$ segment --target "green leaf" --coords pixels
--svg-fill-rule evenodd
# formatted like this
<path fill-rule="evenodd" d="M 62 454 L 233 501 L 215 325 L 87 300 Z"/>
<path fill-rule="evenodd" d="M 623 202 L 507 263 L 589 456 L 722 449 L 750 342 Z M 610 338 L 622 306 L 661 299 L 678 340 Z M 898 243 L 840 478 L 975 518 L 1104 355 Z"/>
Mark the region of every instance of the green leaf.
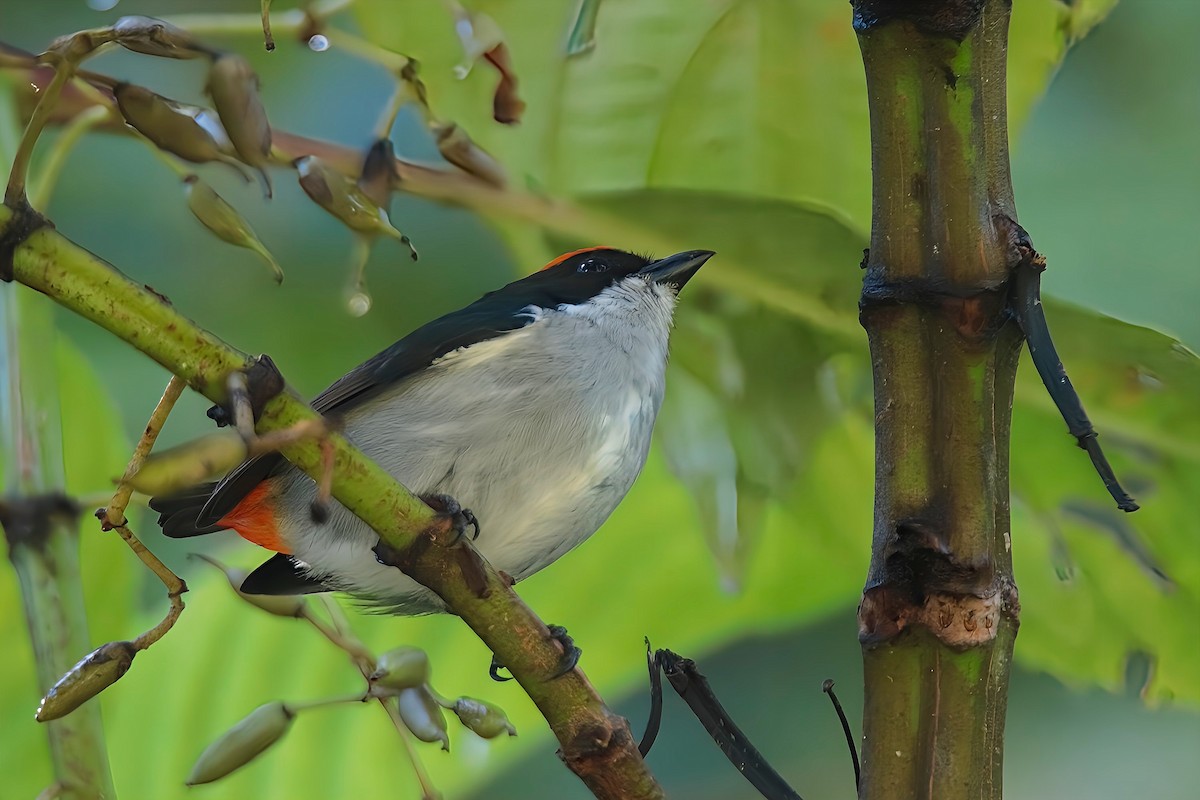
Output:
<path fill-rule="evenodd" d="M 868 111 L 861 60 L 847 4 L 818 0 L 604 2 L 597 9 L 594 50 L 569 58 L 565 47 L 578 10 L 575 3 L 546 4 L 543 0 L 478 0 L 469 6 L 494 18 L 505 32 L 527 110 L 521 125 L 510 129 L 491 121 L 491 95 L 498 76 L 484 65 L 459 82 L 453 69 L 463 58 L 450 13 L 443 4 L 400 5 L 384 0 L 368 0 L 354 5 L 365 33 L 379 43 L 417 57 L 437 114 L 464 125 L 472 137 L 516 175 L 524 175 L 552 194 L 565 195 L 655 187 L 686 188 L 793 200 L 812 199 L 845 211 L 860 228 L 869 224 L 871 186 Z M 1057 0 L 1025 0 L 1014 7 L 1009 52 L 1010 123 L 1018 129 L 1072 42 L 1105 14 L 1116 0 L 1065 4 Z"/>
<path fill-rule="evenodd" d="M 1200 422 L 1195 399 L 1200 396 L 1200 358 L 1166 335 L 1060 303 L 1046 303 L 1046 313 L 1067 370 L 1097 428 L 1114 467 L 1143 507 L 1133 515 L 1116 511 L 1053 408 L 1031 366 L 1024 363 L 1019 380 L 1012 452 L 1014 508 L 1014 554 L 1023 607 L 1017 657 L 1071 682 L 1095 682 L 1113 690 L 1123 685 L 1129 657 L 1148 658 L 1153 669 L 1142 693 L 1147 699 L 1200 701 L 1200 641 L 1191 633 L 1200 599 L 1200 548 L 1196 548 L 1194 498 L 1200 494 Z"/>

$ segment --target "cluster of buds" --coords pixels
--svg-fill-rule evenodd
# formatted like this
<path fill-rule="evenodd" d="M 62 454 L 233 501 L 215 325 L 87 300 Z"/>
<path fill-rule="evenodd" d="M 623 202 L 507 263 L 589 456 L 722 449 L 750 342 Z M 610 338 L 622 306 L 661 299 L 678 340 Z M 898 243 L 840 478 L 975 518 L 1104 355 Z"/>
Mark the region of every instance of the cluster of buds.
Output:
<path fill-rule="evenodd" d="M 376 669 L 368 678 L 371 695 L 377 697 L 396 697 L 401 718 L 418 739 L 427 742 L 440 742 L 444 750 L 449 750 L 449 741 L 443 709 L 451 710 L 463 725 L 482 738 L 489 739 L 505 734 L 515 736 L 516 732 L 503 710 L 493 704 L 474 698 L 462 697 L 452 700 L 443 697 L 433 689 L 430 682 L 431 671 L 427 655 L 417 647 L 400 647 L 386 652 L 378 659 Z"/>
<path fill-rule="evenodd" d="M 310 709 L 341 703 L 355 703 L 374 698 L 385 703 L 393 703 L 400 719 L 408 730 L 420 741 L 440 744 L 443 750 L 448 750 L 450 741 L 444 709 L 454 713 L 462 725 L 482 738 L 491 739 L 505 734 L 515 737 L 516 731 L 503 710 L 491 703 L 470 697 L 445 698 L 432 688 L 430 662 L 424 650 L 409 646 L 392 649 L 373 660 L 363 644 L 343 631 L 335 635 L 343 640 L 338 644 L 356 658 L 373 662 L 375 668 L 367 674 L 367 693 L 305 703 L 272 702 L 260 706 L 206 748 L 196 762 L 187 780 L 188 786 L 219 780 L 252 760 L 286 735 L 297 715 Z M 285 596 L 273 597 L 245 594 L 240 588 L 247 575 L 244 571 L 228 567 L 211 557 L 198 555 L 201 559 L 222 571 L 232 588 L 242 600 L 273 615 L 316 622 L 306 601 L 302 597 Z"/>

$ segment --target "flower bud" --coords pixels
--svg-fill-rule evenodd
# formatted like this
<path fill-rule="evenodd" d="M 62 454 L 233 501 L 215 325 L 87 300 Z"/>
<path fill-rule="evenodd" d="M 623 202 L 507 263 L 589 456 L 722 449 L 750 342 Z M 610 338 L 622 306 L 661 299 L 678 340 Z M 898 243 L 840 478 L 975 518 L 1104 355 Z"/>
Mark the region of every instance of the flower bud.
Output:
<path fill-rule="evenodd" d="M 281 268 L 243 217 L 207 184 L 194 175 L 189 175 L 184 180 L 189 210 L 209 230 L 219 238 L 231 244 L 251 250 L 260 256 L 272 271 L 277 284 L 282 283 L 284 275 Z"/>
<path fill-rule="evenodd" d="M 259 79 L 246 60 L 238 55 L 226 54 L 213 61 L 208 78 L 208 90 L 221 121 L 236 152 L 243 162 L 258 170 L 262 176 L 269 197 L 271 193 L 270 179 L 265 169 L 271 150 L 271 129 L 259 92 Z"/>
<path fill-rule="evenodd" d="M 249 573 L 244 570 L 228 567 L 216 559 L 201 553 L 192 553 L 192 557 L 199 559 L 211 565 L 222 572 L 237 595 L 246 602 L 273 615 L 289 618 L 298 618 L 304 616 L 307 604 L 303 597 L 295 595 L 255 595 L 242 592 L 240 588 Z"/>
<path fill-rule="evenodd" d="M 419 739 L 426 742 L 441 742 L 443 750 L 449 751 L 449 739 L 446 729 L 445 719 L 441 707 L 426 688 L 420 687 L 401 690 L 397 698 L 398 709 L 402 719 L 411 732 Z"/>
<path fill-rule="evenodd" d="M 464 50 L 465 62 L 456 68 L 457 77 L 462 78 L 469 73 L 474 63 L 482 59 L 488 61 L 499 73 L 501 78 L 495 90 L 493 101 L 493 116 L 496 121 L 505 124 L 518 123 L 526 105 L 517 94 L 517 78 L 512 69 L 511 60 L 502 30 L 492 18 L 483 13 L 471 12 L 452 0 L 451 4 L 455 20 L 455 26 Z"/>
<path fill-rule="evenodd" d="M 131 641 L 108 642 L 85 657 L 54 684 L 42 699 L 36 713 L 36 720 L 41 723 L 65 716 L 115 682 L 127 672 L 137 651 Z"/>
<path fill-rule="evenodd" d="M 383 234 L 399 240 L 409 247 L 413 260 L 418 258 L 409 238 L 392 225 L 386 212 L 372 201 L 357 184 L 316 156 L 309 155 L 296 159 L 293 163 L 297 170 L 301 187 L 310 198 L 352 230 L 366 234 Z"/>
<path fill-rule="evenodd" d="M 186 781 L 187 786 L 192 786 L 212 782 L 229 774 L 248 763 L 278 740 L 288 731 L 295 715 L 286 705 L 279 701 L 260 706 L 212 744 L 200 755 Z"/>
<path fill-rule="evenodd" d="M 455 1 L 451 3 L 455 21 L 455 29 L 459 36 L 464 53 L 464 62 L 455 69 L 458 78 L 465 78 L 475 64 L 484 54 L 504 41 L 504 35 L 498 24 L 489 15 L 479 12 L 471 12 Z"/>
<path fill-rule="evenodd" d="M 151 495 L 167 495 L 201 482 L 213 475 L 225 473 L 246 459 L 247 451 L 246 444 L 236 432 L 221 432 L 202 437 L 162 452 L 151 454 L 127 483 L 136 491 Z"/>
<path fill-rule="evenodd" d="M 482 700 L 468 697 L 460 697 L 455 702 L 453 708 L 461 723 L 482 738 L 490 739 L 506 733 L 510 736 L 517 736 L 516 729 L 509 721 L 504 711 L 497 706 Z"/>
<path fill-rule="evenodd" d="M 525 110 L 526 104 L 518 95 L 518 80 L 512 68 L 510 55 L 506 44 L 501 43 L 484 54 L 484 58 L 495 67 L 501 76 L 494 93 L 493 104 L 493 118 L 499 123 L 510 125 L 518 123 Z"/>
<path fill-rule="evenodd" d="M 377 694 L 391 695 L 403 690 L 421 687 L 430 680 L 430 667 L 427 655 L 423 650 L 414 647 L 402 646 L 383 653 L 376 662 L 376 669 L 368 678 L 373 688 L 379 687 Z"/>
<path fill-rule="evenodd" d="M 362 170 L 357 185 L 372 203 L 381 208 L 386 208 L 391 198 L 393 183 L 396 176 L 394 148 L 390 139 L 382 138 L 375 141 L 366 153 Z"/>
<path fill-rule="evenodd" d="M 433 130 L 439 151 L 446 160 L 466 172 L 494 186 L 502 188 L 507 184 L 507 176 L 504 169 L 492 156 L 477 145 L 460 127 L 453 123 L 434 126 Z"/>
<path fill-rule="evenodd" d="M 125 83 L 116 85 L 114 92 L 118 106 L 126 122 L 159 148 L 193 163 L 220 161 L 231 165 L 245 176 L 239 164 L 220 150 L 217 138 L 213 136 L 211 118 L 206 118 L 207 109 L 176 103 L 139 86 Z"/>
<path fill-rule="evenodd" d="M 151 17 L 130 15 L 121 17 L 112 27 L 116 42 L 126 49 L 134 52 L 161 57 L 180 59 L 190 59 L 205 55 L 211 55 L 212 51 L 198 42 L 190 33 L 165 21 Z"/>

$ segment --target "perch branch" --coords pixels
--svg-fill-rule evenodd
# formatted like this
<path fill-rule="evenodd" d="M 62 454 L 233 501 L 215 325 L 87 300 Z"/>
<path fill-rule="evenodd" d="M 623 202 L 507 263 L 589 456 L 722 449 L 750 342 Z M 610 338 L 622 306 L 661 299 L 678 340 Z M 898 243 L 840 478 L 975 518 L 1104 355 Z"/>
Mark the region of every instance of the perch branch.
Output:
<path fill-rule="evenodd" d="M 474 630 L 508 668 L 537 705 L 561 743 L 563 759 L 598 797 L 660 798 L 661 791 L 643 763 L 626 721 L 611 712 L 578 669 L 551 681 L 562 654 L 541 621 L 494 570 L 484 564 L 485 592 L 473 591 L 463 579 L 458 558 L 449 549 L 471 547 L 451 532 L 449 524 L 338 434 L 327 437 L 335 465 L 332 496 L 372 527 L 390 548 L 407 554 L 404 571 L 434 592 Z M 228 375 L 251 368 L 254 361 L 180 315 L 166 300 L 136 284 L 100 258 L 74 244 L 51 227 L 29 225 L 27 207 L 12 208 L 0 207 L 0 237 L 10 243 L 11 262 L 0 264 L 0 273 L 44 294 L 130 343 L 218 405 L 226 404 Z M 266 402 L 255 429 L 263 434 L 319 417 L 291 391 L 284 391 Z M 300 440 L 281 449 L 293 464 L 317 480 L 321 475 L 322 447 L 314 440 Z"/>

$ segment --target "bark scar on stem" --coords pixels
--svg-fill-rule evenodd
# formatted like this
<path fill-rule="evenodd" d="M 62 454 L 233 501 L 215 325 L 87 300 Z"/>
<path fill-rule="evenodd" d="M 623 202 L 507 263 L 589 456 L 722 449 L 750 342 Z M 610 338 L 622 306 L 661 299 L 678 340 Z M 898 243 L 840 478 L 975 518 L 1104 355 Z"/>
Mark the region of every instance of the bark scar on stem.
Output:
<path fill-rule="evenodd" d="M 12 282 L 14 278 L 14 258 L 16 249 L 31 235 L 38 230 L 45 227 L 54 228 L 53 222 L 35 210 L 26 202 L 8 205 L 12 212 L 12 220 L 0 232 L 0 282 Z"/>
<path fill-rule="evenodd" d="M 54 521 L 62 517 L 77 518 L 82 511 L 75 501 L 59 492 L 25 497 L 12 497 L 0 499 L 0 525 L 10 548 L 21 545 L 40 550 L 44 547 Z"/>
<path fill-rule="evenodd" d="M 575 773 L 603 774 L 609 766 L 625 757 L 627 749 L 633 745 L 633 736 L 624 717 L 606 711 L 603 717 L 594 719 L 583 725 L 571 740 L 558 751 L 559 758 Z"/>
<path fill-rule="evenodd" d="M 894 638 L 911 625 L 922 625 L 949 647 L 967 648 L 988 642 L 995 638 L 1000 616 L 1005 613 L 1016 619 L 1018 608 L 1016 586 L 1009 581 L 998 581 L 991 559 L 975 564 L 965 564 L 953 558 L 943 535 L 937 527 L 919 520 L 904 520 L 897 523 L 894 534 L 884 549 L 884 570 L 865 590 L 858 611 L 860 641 L 865 644 L 878 644 Z"/>

